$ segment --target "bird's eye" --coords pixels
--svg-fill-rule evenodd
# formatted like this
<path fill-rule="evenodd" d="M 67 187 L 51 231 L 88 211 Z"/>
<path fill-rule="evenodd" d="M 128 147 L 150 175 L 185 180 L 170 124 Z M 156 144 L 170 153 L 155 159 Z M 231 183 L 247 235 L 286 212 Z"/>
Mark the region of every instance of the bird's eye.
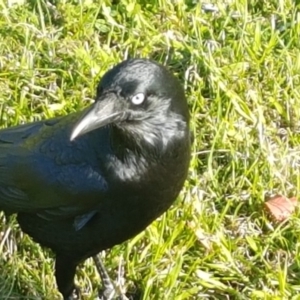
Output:
<path fill-rule="evenodd" d="M 145 94 L 143 93 L 139 93 L 135 95 L 131 98 L 131 102 L 135 105 L 139 105 L 143 103 L 145 99 Z"/>

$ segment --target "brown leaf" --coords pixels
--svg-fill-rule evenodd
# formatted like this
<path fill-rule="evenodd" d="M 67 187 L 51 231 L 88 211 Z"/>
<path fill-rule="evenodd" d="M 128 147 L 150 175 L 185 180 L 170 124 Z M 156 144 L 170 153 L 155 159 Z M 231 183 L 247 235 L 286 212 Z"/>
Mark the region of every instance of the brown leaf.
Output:
<path fill-rule="evenodd" d="M 279 221 L 279 222 L 283 221 L 289 217 L 295 210 L 297 206 L 297 200 L 295 197 L 289 198 L 280 195 L 276 195 L 268 200 L 264 205 L 267 211 L 272 217 L 275 221 Z"/>

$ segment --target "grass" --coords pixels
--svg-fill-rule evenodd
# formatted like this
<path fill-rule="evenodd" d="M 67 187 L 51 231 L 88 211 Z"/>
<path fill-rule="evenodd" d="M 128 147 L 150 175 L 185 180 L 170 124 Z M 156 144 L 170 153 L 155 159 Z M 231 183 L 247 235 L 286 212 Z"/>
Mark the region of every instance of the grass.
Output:
<path fill-rule="evenodd" d="M 97 82 L 108 68 L 128 57 L 148 57 L 167 65 L 181 80 L 185 87 L 189 101 L 195 138 L 189 176 L 181 195 L 172 209 L 135 238 L 106 252 L 105 262 L 112 277 L 116 279 L 119 264 L 123 262 L 127 290 L 140 290 L 140 299 L 300 299 L 300 222 L 298 211 L 288 220 L 280 224 L 273 223 L 264 212 L 263 204 L 268 195 L 279 194 L 299 196 L 300 186 L 299 166 L 300 150 L 299 144 L 300 116 L 300 5 L 295 1 L 263 1 L 249 0 L 215 1 L 218 12 L 212 12 L 200 1 L 167 0 L 147 1 L 75 1 L 59 0 L 51 2 L 44 1 L 0 0 L 0 98 L 1 126 L 5 127 L 66 114 L 82 109 L 92 101 Z M 13 219 L 8 227 L 0 216 L 0 299 L 59 299 L 53 275 L 53 255 L 32 242 L 28 236 L 22 234 Z M 78 268 L 76 279 L 86 299 L 95 299 L 99 280 L 93 261 L 89 260 Z"/>

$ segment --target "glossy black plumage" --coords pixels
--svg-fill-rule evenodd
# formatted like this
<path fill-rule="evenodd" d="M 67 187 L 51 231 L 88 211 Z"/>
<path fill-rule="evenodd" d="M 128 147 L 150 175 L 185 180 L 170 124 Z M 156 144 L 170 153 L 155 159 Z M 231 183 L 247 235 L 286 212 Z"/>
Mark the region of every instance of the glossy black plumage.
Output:
<path fill-rule="evenodd" d="M 189 114 L 187 104 L 182 87 L 175 77 L 162 66 L 145 59 L 126 60 L 106 73 L 99 84 L 95 104 L 83 111 L 63 117 L 1 130 L 0 135 L 0 209 L 8 213 L 17 213 L 19 223 L 22 229 L 43 246 L 51 248 L 56 254 L 56 276 L 58 287 L 65 299 L 72 299 L 76 266 L 83 260 L 117 244 L 121 243 L 142 231 L 155 219 L 168 209 L 178 195 L 186 178 L 190 157 Z"/>

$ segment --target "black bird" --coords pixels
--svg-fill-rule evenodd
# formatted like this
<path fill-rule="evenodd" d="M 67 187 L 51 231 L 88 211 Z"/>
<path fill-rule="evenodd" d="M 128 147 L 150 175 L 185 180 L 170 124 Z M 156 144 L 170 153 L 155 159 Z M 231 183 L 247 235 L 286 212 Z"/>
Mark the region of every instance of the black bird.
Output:
<path fill-rule="evenodd" d="M 167 210 L 177 197 L 186 179 L 190 158 L 190 142 L 188 106 L 181 83 L 164 67 L 147 59 L 130 59 L 119 64 L 105 74 L 98 85 L 95 103 L 83 111 L 66 116 L 0 130 L 0 209 L 9 214 L 17 213 L 17 218 L 22 230 L 43 246 L 51 248 L 56 255 L 55 274 L 58 288 L 65 299 L 73 299 L 74 279 L 77 265 L 89 257 L 97 255 L 100 251 L 121 243 L 142 231 L 154 220 Z"/>

